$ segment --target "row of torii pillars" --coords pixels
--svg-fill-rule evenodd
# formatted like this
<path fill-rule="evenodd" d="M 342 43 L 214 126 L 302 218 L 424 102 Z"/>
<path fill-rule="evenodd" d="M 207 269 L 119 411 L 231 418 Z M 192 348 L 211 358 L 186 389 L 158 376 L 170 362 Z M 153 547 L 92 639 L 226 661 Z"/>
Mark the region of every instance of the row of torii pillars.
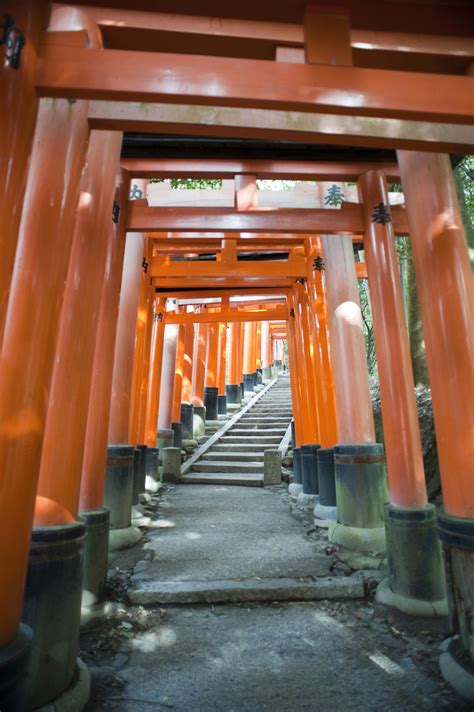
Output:
<path fill-rule="evenodd" d="M 120 473 L 131 468 L 129 429 L 132 393 L 139 387 L 156 393 L 157 379 L 132 383 L 136 312 L 131 309 L 140 287 L 143 236 L 125 240 L 124 212 L 130 189 L 130 176 L 120 169 L 121 132 L 89 131 L 86 101 L 40 100 L 32 156 L 25 156 L 26 187 L 19 215 L 11 222 L 14 260 L 2 273 L 0 392 L 0 472 L 1 516 L 0 659 L 2 709 L 19 709 L 18 696 L 25 687 L 18 672 L 29 651 L 30 694 L 38 705 L 62 693 L 74 674 L 81 601 L 81 557 L 85 528 L 78 516 L 82 511 L 90 531 L 102 522 L 106 464 Z M 358 179 L 365 215 L 364 246 L 371 294 L 383 413 L 389 496 L 385 514 L 390 573 L 388 600 L 414 599 L 421 608 L 441 606 L 444 594 L 438 533 L 444 545 L 451 619 L 462 651 L 472 663 L 474 652 L 472 601 L 474 520 L 473 453 L 473 289 L 465 237 L 448 156 L 399 150 L 398 157 L 407 210 L 426 345 L 445 511 L 437 516 L 427 501 L 409 353 L 384 174 L 372 170 Z M 382 449 L 375 439 L 350 237 L 321 237 L 327 306 L 316 275 L 288 295 L 287 332 L 294 403 L 297 446 L 320 444 L 334 452 L 338 493 L 338 522 L 332 539 L 344 546 L 375 549 L 382 546 L 386 492 Z M 160 423 L 134 410 L 131 422 L 151 425 L 152 434 Z M 57 571 L 68 561 L 69 587 L 58 588 Z M 31 646 L 31 632 L 20 620 L 34 620 L 35 639 Z M 318 237 L 310 246 L 318 256 Z M 163 347 L 162 374 L 167 370 Z"/>

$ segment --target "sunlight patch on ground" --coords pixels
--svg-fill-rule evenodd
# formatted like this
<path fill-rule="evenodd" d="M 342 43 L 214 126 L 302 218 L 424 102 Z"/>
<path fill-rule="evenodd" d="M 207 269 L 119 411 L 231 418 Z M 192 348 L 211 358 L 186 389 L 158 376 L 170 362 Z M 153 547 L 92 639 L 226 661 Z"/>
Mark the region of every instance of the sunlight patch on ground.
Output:
<path fill-rule="evenodd" d="M 177 642 L 177 637 L 173 629 L 169 627 L 163 627 L 158 630 L 145 633 L 131 640 L 132 647 L 140 652 L 147 653 L 152 653 L 161 648 L 171 647 L 173 645 Z"/>

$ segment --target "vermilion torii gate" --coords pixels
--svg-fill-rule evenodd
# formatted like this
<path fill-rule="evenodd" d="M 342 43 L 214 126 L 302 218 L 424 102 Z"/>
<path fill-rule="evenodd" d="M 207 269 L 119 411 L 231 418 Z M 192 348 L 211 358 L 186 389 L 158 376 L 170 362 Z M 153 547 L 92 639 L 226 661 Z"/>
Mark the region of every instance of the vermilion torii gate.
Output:
<path fill-rule="evenodd" d="M 108 512 L 104 509 L 104 487 L 115 531 L 130 530 L 134 458 L 152 467 L 157 448 L 167 444 L 180 399 L 202 405 L 208 372 L 222 397 L 226 361 L 232 388 L 257 369 L 257 343 L 264 340 L 266 369 L 271 366 L 270 334 L 286 335 L 292 379 L 296 437 L 295 463 L 300 457 L 304 473 L 314 465 L 318 444 L 335 462 L 338 518 L 329 535 L 343 546 L 381 553 L 387 543 L 390 581 L 378 590 L 380 599 L 411 610 L 443 612 L 444 590 L 435 513 L 427 502 L 394 239 L 396 234 L 410 234 L 425 336 L 444 500 L 437 527 L 445 548 L 451 619 L 460 641 L 448 656 L 447 678 L 461 659 L 473 660 L 472 601 L 473 552 L 473 285 L 448 153 L 472 152 L 474 119 L 470 3 L 399 2 L 283 3 L 243 3 L 229 10 L 216 3 L 165 2 L 157 13 L 143 0 L 130 12 L 120 0 L 53 6 L 46 0 L 6 0 L 2 30 L 2 85 L 9 104 L 2 117 L 1 145 L 0 454 L 1 541 L 0 640 L 1 709 L 19 709 L 52 701 L 68 687 L 75 673 L 81 601 L 81 552 L 87 528 L 85 585 L 93 600 L 103 582 L 107 553 Z M 324 161 L 238 158 L 210 160 L 119 158 L 123 132 L 266 140 L 275 152 L 282 140 L 356 148 L 358 157 Z M 158 207 L 127 199 L 132 181 L 144 193 L 148 177 L 236 178 L 236 204 L 224 207 Z M 357 268 L 369 279 L 380 380 L 390 503 L 387 507 L 383 449 L 375 442 L 352 241 L 364 242 L 365 265 Z M 327 186 L 314 186 L 324 201 L 318 208 L 257 205 L 256 178 L 301 179 L 338 184 L 357 181 L 358 203 L 347 187 L 343 207 L 324 205 Z M 401 180 L 406 206 L 390 205 L 386 181 Z M 32 634 L 22 620 L 36 632 L 25 683 L 17 683 Z M 238 296 L 258 296 L 256 311 L 233 302 Z M 57 567 L 54 579 L 39 555 L 47 548 Z M 367 160 L 368 149 L 392 152 L 390 160 Z M 287 325 L 263 329 L 265 341 L 253 324 L 274 322 Z M 192 252 L 215 254 L 213 261 L 194 260 Z M 204 319 L 205 299 L 231 300 L 208 308 Z M 194 311 L 181 311 L 187 298 L 196 299 Z"/>

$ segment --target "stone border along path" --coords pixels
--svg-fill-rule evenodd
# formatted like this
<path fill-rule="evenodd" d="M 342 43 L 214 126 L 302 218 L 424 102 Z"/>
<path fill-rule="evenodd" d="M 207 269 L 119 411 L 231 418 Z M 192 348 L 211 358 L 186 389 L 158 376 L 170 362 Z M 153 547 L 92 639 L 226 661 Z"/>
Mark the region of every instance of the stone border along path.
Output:
<path fill-rule="evenodd" d="M 269 449 L 281 451 L 282 445 L 286 452 L 291 434 L 291 422 L 292 414 L 291 395 L 288 377 L 283 376 L 276 380 L 272 380 L 242 409 L 209 438 L 183 465 L 180 480 L 181 484 L 212 484 L 254 486 L 262 486 L 264 482 L 264 452 Z"/>

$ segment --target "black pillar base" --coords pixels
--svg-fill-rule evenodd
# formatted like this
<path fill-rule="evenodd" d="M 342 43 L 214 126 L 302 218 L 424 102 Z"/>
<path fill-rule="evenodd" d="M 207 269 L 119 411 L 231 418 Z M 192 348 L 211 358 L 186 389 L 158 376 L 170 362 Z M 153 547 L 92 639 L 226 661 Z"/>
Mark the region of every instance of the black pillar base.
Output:
<path fill-rule="evenodd" d="M 434 506 L 429 504 L 422 508 L 407 509 L 388 504 L 385 508 L 385 515 L 387 550 L 390 588 L 393 592 L 409 597 L 429 601 L 444 599 L 446 595 L 446 588 L 441 549 L 437 529 L 436 511 Z"/>
<path fill-rule="evenodd" d="M 205 435 L 205 426 L 207 414 L 205 406 L 196 406 L 195 404 L 193 411 L 193 438 L 199 438 Z"/>
<path fill-rule="evenodd" d="M 226 390 L 227 402 L 230 404 L 239 404 L 241 399 L 240 394 L 240 384 L 226 384 Z"/>
<path fill-rule="evenodd" d="M 133 480 L 132 495 L 132 506 L 138 505 L 139 501 L 140 475 L 141 463 L 141 453 L 137 446 L 134 449 Z"/>
<path fill-rule="evenodd" d="M 300 447 L 301 457 L 301 469 L 303 489 L 303 494 L 308 495 L 317 495 L 319 492 L 318 471 L 317 452 L 320 448 L 320 444 L 305 444 Z"/>
<path fill-rule="evenodd" d="M 80 518 L 84 523 L 86 533 L 83 557 L 83 583 L 82 606 L 90 606 L 97 602 L 102 595 L 106 581 L 108 565 L 110 512 L 106 507 L 100 509 L 88 511 L 80 513 Z"/>
<path fill-rule="evenodd" d="M 149 477 L 156 481 L 158 478 L 159 451 L 157 447 L 148 447 L 146 453 L 146 477 Z"/>
<path fill-rule="evenodd" d="M 81 612 L 83 554 L 85 527 L 81 522 L 64 525 L 33 528 L 24 600 L 23 620 L 34 632 L 24 680 L 28 703 L 32 708 L 41 707 L 57 697 L 70 686 L 76 671 L 76 661 L 79 649 L 79 636 Z"/>
<path fill-rule="evenodd" d="M 335 474 L 338 515 L 338 522 L 349 527 L 370 528 L 379 528 L 384 527 L 384 506 L 389 500 L 386 476 L 384 450 L 383 445 L 376 443 L 362 444 L 336 444 L 335 449 Z"/>
<path fill-rule="evenodd" d="M 214 387 L 206 386 L 204 390 L 204 403 L 206 410 L 206 420 L 217 420 L 218 412 L 218 388 Z"/>
<path fill-rule="evenodd" d="M 171 426 L 174 434 L 173 441 L 173 447 L 182 448 L 182 438 L 183 440 L 182 431 L 182 426 L 181 422 L 173 422 Z"/>
<path fill-rule="evenodd" d="M 193 439 L 193 420 L 194 408 L 192 404 L 188 403 L 181 403 L 180 415 L 180 419 L 182 427 L 182 438 L 186 440 Z"/>
<path fill-rule="evenodd" d="M 244 381 L 243 380 L 244 386 L 244 393 L 249 392 L 253 393 L 254 392 L 255 380 L 255 373 L 248 373 L 250 374 L 245 374 L 243 375 Z"/>
<path fill-rule="evenodd" d="M 294 450 L 296 446 L 296 440 L 295 423 L 293 418 L 291 421 L 291 436 L 292 450 Z"/>
<path fill-rule="evenodd" d="M 318 467 L 319 502 L 322 506 L 335 507 L 336 503 L 335 469 L 334 466 L 334 448 L 320 448 L 317 453 Z"/>
<path fill-rule="evenodd" d="M 218 415 L 226 415 L 227 413 L 227 396 L 225 395 L 218 395 Z"/>
<path fill-rule="evenodd" d="M 148 448 L 145 444 L 141 444 L 136 447 L 140 451 L 140 455 L 137 473 L 137 482 L 138 494 L 144 493 L 146 488 L 147 460 L 147 454 Z M 134 475 L 134 483 L 135 481 L 135 473 Z"/>
<path fill-rule="evenodd" d="M 293 449 L 293 483 L 302 485 L 302 474 L 301 453 L 301 449 L 298 447 Z"/>
<path fill-rule="evenodd" d="M 459 639 L 452 640 L 450 645 L 451 665 L 442 666 L 443 675 L 456 691 L 470 701 L 474 701 L 474 635 L 472 619 L 472 613 L 474 609 L 474 590 L 472 585 L 474 566 L 474 519 L 459 517 L 441 511 L 438 515 L 438 529 L 443 548 L 446 568 L 450 622 L 453 634 L 459 635 Z M 464 664 L 464 675 L 456 668 L 462 660 Z"/>
<path fill-rule="evenodd" d="M 26 624 L 21 624 L 18 633 L 10 644 L 0 649 L 0 709 L 3 712 L 23 712 L 26 708 L 24 676 L 33 635 L 32 631 Z"/>
<path fill-rule="evenodd" d="M 107 450 L 107 458 L 104 499 L 104 504 L 110 511 L 110 528 L 115 529 L 121 529 L 131 527 L 131 512 L 133 493 L 134 469 L 134 447 L 127 445 L 110 445 Z"/>
<path fill-rule="evenodd" d="M 240 396 L 239 403 L 243 400 L 244 396 L 245 388 L 243 380 L 239 385 L 240 385 Z"/>

